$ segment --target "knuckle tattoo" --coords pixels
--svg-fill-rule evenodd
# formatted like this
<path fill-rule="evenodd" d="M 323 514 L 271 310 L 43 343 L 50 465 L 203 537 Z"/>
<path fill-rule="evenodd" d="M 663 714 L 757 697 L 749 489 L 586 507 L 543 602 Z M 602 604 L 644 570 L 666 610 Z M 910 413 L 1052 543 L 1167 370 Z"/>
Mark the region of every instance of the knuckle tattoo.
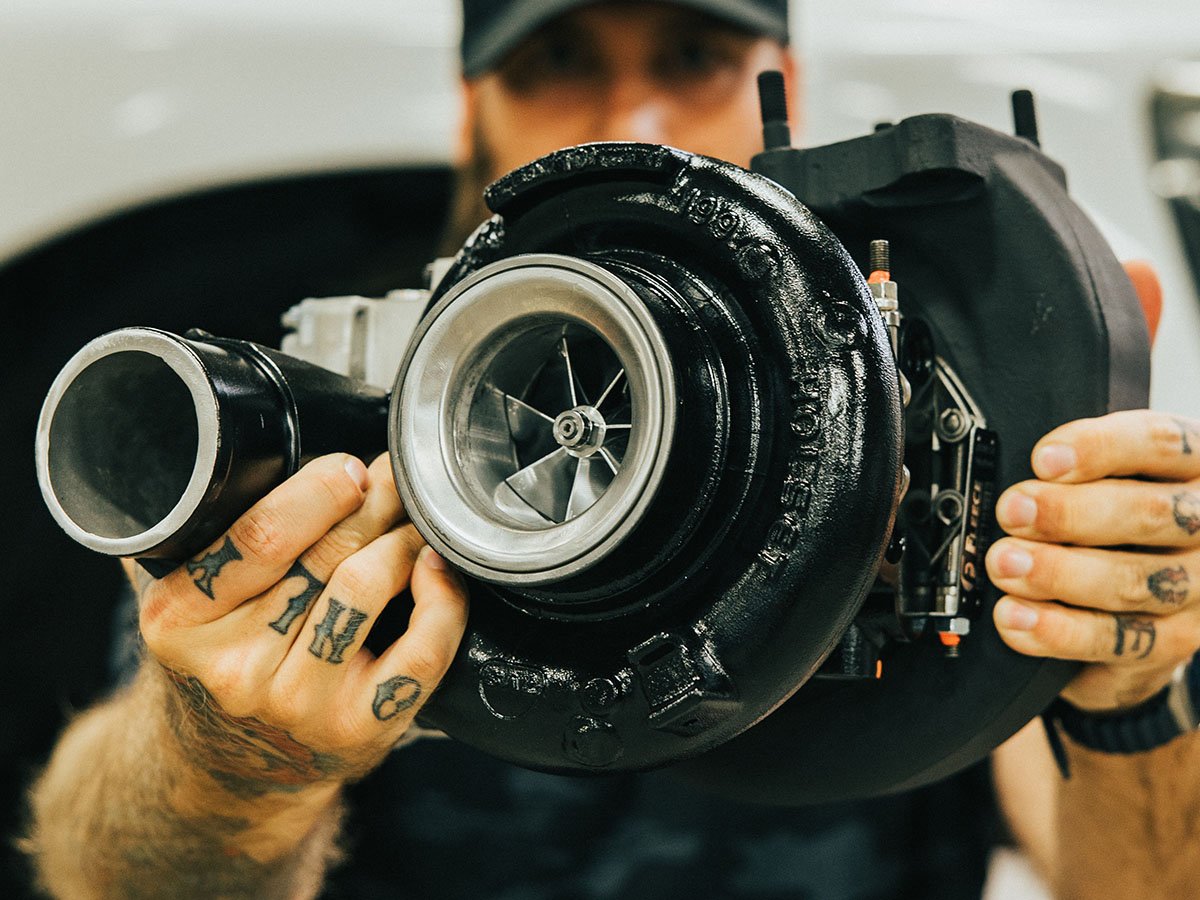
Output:
<path fill-rule="evenodd" d="M 360 627 L 368 619 L 368 614 L 353 607 L 348 607 L 330 595 L 326 612 L 322 620 L 313 627 L 313 638 L 307 650 L 316 658 L 335 665 L 343 663 L 345 650 L 351 645 Z"/>
<path fill-rule="evenodd" d="M 1200 431 L 1193 422 L 1180 418 L 1174 417 L 1170 420 L 1178 431 L 1178 452 L 1183 455 L 1190 455 L 1194 454 L 1195 440 L 1200 437 Z"/>
<path fill-rule="evenodd" d="M 1162 567 L 1149 575 L 1146 581 L 1146 586 L 1152 596 L 1161 603 L 1171 606 L 1180 606 L 1186 602 L 1190 589 L 1190 577 L 1185 565 Z"/>
<path fill-rule="evenodd" d="M 1145 659 L 1153 649 L 1156 641 L 1156 628 L 1153 621 L 1144 617 L 1118 614 L 1113 617 L 1115 621 L 1113 655 L 1118 657 L 1127 656 L 1138 659 Z"/>
<path fill-rule="evenodd" d="M 185 565 L 186 570 L 197 588 L 211 600 L 215 600 L 214 587 L 213 582 L 228 563 L 243 559 L 242 555 L 231 538 L 227 536 L 219 548 L 201 557 L 188 561 Z"/>
<path fill-rule="evenodd" d="M 297 618 L 306 612 L 324 589 L 326 585 L 313 575 L 300 561 L 296 561 L 280 582 L 281 590 L 286 586 L 286 593 L 280 594 L 286 603 L 286 607 L 277 619 L 269 623 L 269 627 L 281 634 L 286 635 Z"/>
<path fill-rule="evenodd" d="M 389 721 L 400 713 L 412 708 L 420 698 L 423 692 L 420 682 L 408 675 L 397 675 L 378 684 L 372 704 L 372 712 L 379 721 Z"/>
<path fill-rule="evenodd" d="M 1184 490 L 1174 494 L 1171 503 L 1171 513 L 1178 528 L 1190 536 L 1196 535 L 1200 530 L 1200 497 L 1191 491 Z"/>

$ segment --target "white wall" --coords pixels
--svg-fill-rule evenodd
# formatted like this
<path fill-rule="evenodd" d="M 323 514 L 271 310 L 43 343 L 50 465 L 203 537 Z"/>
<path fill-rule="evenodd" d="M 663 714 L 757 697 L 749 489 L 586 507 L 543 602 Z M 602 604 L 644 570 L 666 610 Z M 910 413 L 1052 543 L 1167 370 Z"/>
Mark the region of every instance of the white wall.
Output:
<path fill-rule="evenodd" d="M 447 160 L 456 107 L 457 3 L 438 0 L 5 0 L 0 12 L 0 261 L 78 222 L 132 202 L 222 181 L 349 165 Z M 1101 223 L 1120 255 L 1149 257 L 1160 270 L 1167 298 L 1154 361 L 1152 403 L 1200 418 L 1200 310 L 1166 208 L 1148 190 L 1149 134 L 1144 104 L 1158 61 L 1171 56 L 1200 57 L 1200 11 L 1195 0 L 847 0 L 794 0 L 798 49 L 807 69 L 806 143 L 820 143 L 862 134 L 880 120 L 933 111 L 951 112 L 1008 129 L 1008 91 L 1030 86 L 1038 95 L 1044 149 L 1066 166 L 1075 195 Z"/>
<path fill-rule="evenodd" d="M 457 114 L 457 5 L 441 0 L 3 0 L 0 4 L 0 261 L 67 226 L 143 199 L 234 180 L 347 166 L 447 160 L 450 131 Z"/>

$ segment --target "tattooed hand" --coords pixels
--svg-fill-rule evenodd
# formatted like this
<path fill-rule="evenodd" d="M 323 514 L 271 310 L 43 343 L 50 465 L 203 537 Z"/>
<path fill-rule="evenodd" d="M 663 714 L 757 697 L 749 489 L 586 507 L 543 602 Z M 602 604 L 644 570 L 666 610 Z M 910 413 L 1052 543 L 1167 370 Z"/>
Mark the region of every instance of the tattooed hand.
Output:
<path fill-rule="evenodd" d="M 233 796 L 246 799 L 357 777 L 376 765 L 401 736 L 449 666 L 465 627 L 466 597 L 461 581 L 406 523 L 385 453 L 368 469 L 356 458 L 340 454 L 315 460 L 253 507 L 207 550 L 159 581 L 138 576 L 141 630 L 150 653 L 165 667 L 172 687 L 169 719 L 187 759 Z M 389 601 L 410 585 L 415 606 L 406 632 L 377 658 L 362 645 L 372 625 Z"/>
<path fill-rule="evenodd" d="M 1062 694 L 1081 709 L 1111 709 L 1135 705 L 1164 687 L 1176 665 L 1200 649 L 1200 423 L 1143 410 L 1068 423 L 1047 435 L 1033 450 L 1033 467 L 1038 479 L 1013 486 L 997 502 L 997 520 L 1011 536 L 995 543 L 987 557 L 988 575 L 1007 595 L 996 604 L 993 617 L 1003 639 L 1014 649 L 1031 655 L 1080 660 L 1089 663 Z"/>

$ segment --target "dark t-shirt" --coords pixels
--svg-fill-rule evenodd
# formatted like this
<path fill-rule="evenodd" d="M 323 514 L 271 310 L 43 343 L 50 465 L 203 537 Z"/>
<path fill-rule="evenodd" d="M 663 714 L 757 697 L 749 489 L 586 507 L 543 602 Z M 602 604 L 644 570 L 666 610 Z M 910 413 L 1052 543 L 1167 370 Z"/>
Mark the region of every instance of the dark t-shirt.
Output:
<path fill-rule="evenodd" d="M 997 817 L 985 766 L 921 791 L 857 803 L 801 809 L 783 809 L 737 804 L 705 794 L 663 773 L 583 779 L 538 774 L 501 763 L 452 740 L 427 740 L 398 751 L 374 774 L 349 790 L 348 860 L 331 874 L 327 900 L 410 897 L 426 900 L 543 900 L 760 898 L 978 900 Z M 299 296 L 381 292 L 417 282 L 424 262 L 432 257 L 448 176 L 381 172 L 257 185 L 248 191 L 208 193 L 87 231 L 52 254 L 38 254 L 10 272 L 53 313 L 76 284 L 87 285 L 88 308 L 114 327 L 128 319 L 131 298 L 146 298 L 147 317 L 168 328 L 200 324 L 214 331 L 270 341 L 278 311 Z M 136 666 L 134 605 L 130 596 L 119 624 L 117 671 L 130 674 Z M 214 311 L 212 296 L 233 296 L 246 300 Z M 395 272 L 400 259 L 412 260 L 412 273 Z M 409 215 L 393 215 L 399 200 Z"/>
<path fill-rule="evenodd" d="M 979 900 L 989 851 L 1001 828 L 987 764 L 981 764 L 936 785 L 895 796 L 795 809 L 739 803 L 697 789 L 666 770 L 636 775 L 577 777 L 542 774 L 504 763 L 450 738 L 426 738 L 395 751 L 377 771 L 349 789 L 344 862 L 330 874 L 322 900 L 362 900 L 411 897 L 426 900 L 885 900 Z M 137 667 L 136 606 L 128 590 L 115 630 L 114 669 L 119 680 L 129 677 Z"/>
<path fill-rule="evenodd" d="M 419 897 L 506 900 L 662 900 L 669 898 L 792 898 L 796 900 L 866 900 L 870 898 L 979 898 L 989 849 L 996 830 L 996 813 L 987 766 L 979 766 L 938 785 L 894 797 L 808 808 L 777 808 L 731 802 L 700 790 L 665 772 L 585 778 L 541 774 L 505 764 L 450 739 L 426 739 L 395 752 L 380 770 L 350 791 L 351 815 L 345 839 L 350 859 L 330 877 L 327 898 Z"/>
<path fill-rule="evenodd" d="M 430 900 L 979 900 L 990 849 L 1001 829 L 988 764 L 982 763 L 938 784 L 890 797 L 798 808 L 739 803 L 703 791 L 665 770 L 635 775 L 604 775 L 583 778 L 534 772 L 502 762 L 449 738 L 426 738 L 394 751 L 381 767 L 348 790 L 348 821 L 342 842 L 348 858 L 330 874 L 322 900 L 420 899 Z M 114 680 L 129 679 L 138 666 L 137 607 L 131 590 L 126 590 L 116 622 L 113 661 Z"/>

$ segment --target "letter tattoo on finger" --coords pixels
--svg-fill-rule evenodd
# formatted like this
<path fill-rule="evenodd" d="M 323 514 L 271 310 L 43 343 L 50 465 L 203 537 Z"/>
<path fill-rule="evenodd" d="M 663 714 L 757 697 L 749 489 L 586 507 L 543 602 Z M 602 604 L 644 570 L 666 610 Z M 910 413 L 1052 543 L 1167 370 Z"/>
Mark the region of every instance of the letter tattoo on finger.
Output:
<path fill-rule="evenodd" d="M 303 578 L 305 583 L 300 592 L 287 599 L 287 607 L 277 620 L 270 623 L 270 627 L 280 633 L 286 635 L 294 621 L 305 612 L 324 589 L 325 585 L 307 570 L 301 562 L 297 561 L 280 582 L 286 582 L 295 578 Z"/>
<path fill-rule="evenodd" d="M 349 615 L 341 631 L 336 630 L 338 621 L 342 613 L 347 611 L 347 606 L 330 596 L 327 613 L 321 622 L 315 626 L 313 639 L 308 649 L 316 657 L 332 664 L 340 664 L 343 660 L 343 653 L 353 640 L 359 627 L 369 617 L 363 611 L 353 608 L 348 609 Z M 328 654 L 325 653 L 328 644 Z"/>
<path fill-rule="evenodd" d="M 388 721 L 401 712 L 411 708 L 421 696 L 422 688 L 419 682 L 410 677 L 401 675 L 393 677 L 377 685 L 376 692 L 372 707 L 375 717 L 381 721 Z"/>
<path fill-rule="evenodd" d="M 1155 624 L 1149 619 L 1125 615 L 1115 615 L 1115 643 L 1113 652 L 1115 656 L 1123 656 L 1127 650 L 1138 659 L 1145 659 L 1153 648 L 1156 638 Z"/>
<path fill-rule="evenodd" d="M 227 563 L 243 559 L 242 555 L 234 544 L 231 538 L 227 537 L 220 548 L 196 560 L 186 562 L 186 569 L 193 580 L 198 589 L 212 600 L 215 600 L 213 583 Z"/>
<path fill-rule="evenodd" d="M 1181 441 L 1181 453 L 1184 455 L 1190 455 L 1194 452 L 1188 439 L 1189 435 L 1197 437 L 1197 429 L 1189 422 L 1179 418 L 1173 418 L 1173 421 L 1180 431 Z"/>
<path fill-rule="evenodd" d="M 1200 497 L 1190 491 L 1182 491 L 1173 496 L 1173 513 L 1176 524 L 1189 535 L 1194 535 L 1200 531 Z"/>
<path fill-rule="evenodd" d="M 1190 588 L 1190 579 L 1185 566 L 1163 568 L 1151 574 L 1147 581 L 1148 589 L 1155 598 L 1164 603 L 1174 606 L 1178 606 L 1184 603 L 1188 596 Z"/>

